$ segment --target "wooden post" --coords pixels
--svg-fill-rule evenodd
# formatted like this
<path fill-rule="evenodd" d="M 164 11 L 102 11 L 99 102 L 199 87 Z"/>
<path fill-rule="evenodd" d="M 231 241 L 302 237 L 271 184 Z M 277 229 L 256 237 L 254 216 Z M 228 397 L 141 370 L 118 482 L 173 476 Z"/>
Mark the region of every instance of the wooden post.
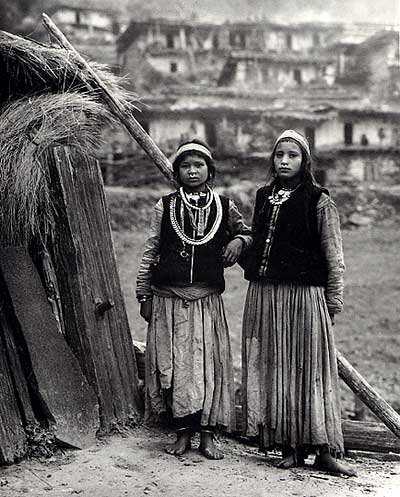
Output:
<path fill-rule="evenodd" d="M 46 28 L 56 39 L 60 45 L 62 47 L 73 52 L 78 61 L 79 61 L 95 83 L 95 89 L 88 81 L 86 86 L 99 92 L 113 113 L 121 122 L 125 127 L 129 133 L 138 143 L 148 155 L 166 178 L 176 186 L 178 186 L 173 177 L 171 165 L 169 161 L 152 139 L 146 132 L 133 115 L 127 113 L 123 104 L 116 96 L 112 94 L 107 86 L 97 73 L 70 43 L 64 35 L 46 14 L 42 14 L 43 22 Z M 87 82 L 87 77 L 83 77 L 82 80 Z"/>
<path fill-rule="evenodd" d="M 398 437 L 400 437 L 400 415 L 383 399 L 381 395 L 374 390 L 371 386 L 342 355 L 339 351 L 336 350 L 339 375 L 356 395 L 361 399 L 382 422 Z"/>

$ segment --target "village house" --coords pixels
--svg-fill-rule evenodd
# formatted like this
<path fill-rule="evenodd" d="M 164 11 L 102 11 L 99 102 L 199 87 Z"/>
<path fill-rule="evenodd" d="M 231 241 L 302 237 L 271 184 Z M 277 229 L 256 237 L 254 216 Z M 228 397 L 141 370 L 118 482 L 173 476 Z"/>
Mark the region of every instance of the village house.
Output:
<path fill-rule="evenodd" d="M 167 155 L 171 155 L 179 142 L 195 136 L 209 143 L 224 172 L 238 174 L 243 178 L 254 177 L 261 178 L 273 142 L 278 133 L 285 128 L 294 128 L 306 135 L 312 147 L 317 160 L 317 176 L 322 183 L 333 184 L 350 177 L 357 181 L 391 183 L 400 173 L 400 106 L 360 102 L 359 94 L 333 85 L 327 92 L 325 86 L 310 92 L 306 89 L 287 90 L 283 93 L 257 90 L 247 92 L 234 89 L 206 89 L 189 92 L 183 88 L 175 88 L 173 93 L 169 92 L 143 98 L 141 102 L 141 112 L 136 116 L 146 130 Z M 124 154 L 133 158 L 141 151 L 120 131 L 116 138 L 115 154 L 118 164 L 124 165 Z M 140 173 L 126 181 L 142 182 L 146 169 L 144 164 Z M 114 179 L 118 183 L 118 173 Z"/>
<path fill-rule="evenodd" d="M 332 85 L 335 80 L 336 67 L 335 58 L 331 55 L 308 53 L 295 53 L 291 52 L 277 53 L 270 52 L 262 53 L 253 53 L 245 50 L 231 53 L 225 64 L 218 81 L 218 86 L 231 86 L 248 88 L 265 87 L 278 90 L 284 88 L 296 87 L 313 83 Z"/>
<path fill-rule="evenodd" d="M 111 0 L 40 0 L 32 8 L 31 15 L 38 19 L 42 12 L 46 12 L 71 42 L 78 51 L 90 59 L 107 65 L 114 69 L 117 62 L 116 41 L 124 25 L 124 13 L 122 7 Z M 33 38 L 47 39 L 47 35 L 44 29 L 38 28 L 34 34 Z"/>
<path fill-rule="evenodd" d="M 383 91 L 384 87 L 394 89 L 398 80 L 398 33 L 390 29 L 378 32 L 383 26 L 369 25 L 335 25 L 311 23 L 294 25 L 282 25 L 265 21 L 248 21 L 218 24 L 160 19 L 150 19 L 144 22 L 132 22 L 118 40 L 119 63 L 132 88 L 142 95 L 142 111 L 137 117 L 144 127 L 167 154 L 172 153 L 179 141 L 195 136 L 207 140 L 219 160 L 235 162 L 237 168 L 249 166 L 248 157 L 259 157 L 261 163 L 269 152 L 274 137 L 284 128 L 295 128 L 307 135 L 318 159 L 318 174 L 322 181 L 335 182 L 338 170 L 336 162 L 341 163 L 340 176 L 353 175 L 358 181 L 383 180 L 383 175 L 390 181 L 394 169 L 399 168 L 399 109 L 397 104 L 385 106 L 385 101 L 396 92 Z M 135 148 L 135 144 L 126 144 L 123 132 L 115 139 L 114 155 L 122 158 L 124 147 Z M 354 69 L 365 71 L 363 84 L 353 78 Z M 380 158 L 371 166 L 371 156 Z M 383 71 L 371 71 L 374 65 Z M 392 173 L 381 175 L 383 169 Z"/>
<path fill-rule="evenodd" d="M 344 44 L 337 47 L 337 81 L 345 85 L 352 85 L 356 84 L 363 88 L 367 89 L 368 93 L 376 99 L 384 99 L 400 96 L 400 35 L 399 31 L 385 30 L 377 33 L 358 44 Z"/>
<path fill-rule="evenodd" d="M 219 24 L 204 23 L 196 21 L 176 21 L 164 19 L 152 19 L 142 22 L 132 21 L 125 32 L 118 38 L 118 63 L 121 67 L 123 74 L 131 74 L 134 89 L 141 89 L 148 79 L 153 79 L 155 87 L 157 81 L 156 72 L 163 83 L 174 82 L 192 82 L 216 85 L 217 81 L 221 81 L 221 75 L 229 74 L 228 79 L 232 77 L 230 72 L 238 57 L 239 77 L 243 77 L 243 65 L 246 58 L 252 63 L 253 58 L 257 58 L 259 67 L 272 64 L 272 71 L 276 71 L 283 81 L 294 79 L 295 83 L 318 78 L 321 73 L 329 79 L 332 68 L 326 67 L 332 59 L 320 61 L 320 67 L 315 68 L 319 64 L 316 54 L 322 52 L 340 36 L 340 27 L 335 27 L 313 24 L 302 24 L 286 26 L 265 21 L 251 21 Z M 299 57 L 303 59 L 292 69 L 293 78 L 289 78 L 285 72 L 290 63 Z M 267 73 L 267 69 L 260 69 L 261 73 Z M 257 82 L 262 76 L 257 76 Z M 286 57 L 293 58 L 287 61 Z"/>

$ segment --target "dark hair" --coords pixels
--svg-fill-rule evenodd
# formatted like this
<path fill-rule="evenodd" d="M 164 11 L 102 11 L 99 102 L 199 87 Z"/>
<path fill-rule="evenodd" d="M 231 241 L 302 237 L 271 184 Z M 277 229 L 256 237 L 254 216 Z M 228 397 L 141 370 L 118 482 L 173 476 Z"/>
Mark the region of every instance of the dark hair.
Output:
<path fill-rule="evenodd" d="M 310 185 L 317 185 L 317 182 L 313 174 L 312 169 L 312 159 L 303 146 L 296 140 L 292 138 L 284 138 L 275 144 L 275 145 L 268 160 L 267 179 L 269 180 L 275 177 L 275 173 L 274 158 L 277 147 L 279 143 L 284 142 L 292 142 L 296 144 L 300 149 L 302 153 L 302 158 L 300 174 L 301 176 L 301 182 Z"/>
<path fill-rule="evenodd" d="M 214 180 L 216 171 L 214 160 L 201 152 L 196 150 L 190 151 L 190 150 L 183 153 L 177 158 L 172 162 L 173 172 L 174 178 L 180 185 L 181 183 L 179 175 L 179 166 L 188 155 L 197 155 L 204 159 L 208 167 L 208 180 Z M 209 145 L 205 142 L 196 138 L 194 139 L 183 142 L 178 146 L 177 150 L 184 145 L 197 144 L 202 146 L 206 148 L 211 152 Z"/>

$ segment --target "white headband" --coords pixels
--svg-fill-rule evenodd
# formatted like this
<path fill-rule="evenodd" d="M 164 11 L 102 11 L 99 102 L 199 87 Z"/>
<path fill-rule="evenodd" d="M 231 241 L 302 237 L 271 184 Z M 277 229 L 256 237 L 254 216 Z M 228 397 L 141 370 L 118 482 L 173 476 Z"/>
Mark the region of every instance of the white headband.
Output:
<path fill-rule="evenodd" d="M 204 146 L 200 144 L 194 143 L 186 143 L 178 148 L 171 162 L 174 163 L 177 158 L 181 155 L 186 152 L 199 152 L 211 159 L 212 159 L 212 156 L 210 151 Z"/>
<path fill-rule="evenodd" d="M 276 140 L 273 148 L 276 149 L 275 148 L 279 142 L 286 139 L 287 140 L 293 140 L 298 143 L 304 148 L 308 155 L 311 155 L 311 152 L 309 143 L 306 137 L 296 131 L 289 129 L 283 132 Z"/>

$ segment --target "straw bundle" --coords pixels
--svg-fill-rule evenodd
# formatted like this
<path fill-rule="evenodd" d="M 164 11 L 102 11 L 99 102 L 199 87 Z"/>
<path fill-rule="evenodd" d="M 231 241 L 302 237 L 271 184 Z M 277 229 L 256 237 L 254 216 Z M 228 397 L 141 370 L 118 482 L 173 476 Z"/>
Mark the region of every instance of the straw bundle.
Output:
<path fill-rule="evenodd" d="M 34 236 L 44 240 L 51 234 L 54 221 L 54 205 L 52 205 L 46 159 L 46 152 L 51 147 L 58 145 L 72 146 L 85 156 L 94 154 L 101 139 L 101 132 L 105 124 L 113 124 L 113 119 L 110 113 L 91 96 L 77 93 L 64 93 L 43 95 L 18 100 L 5 107 L 0 115 L 0 199 L 1 245 L 28 245 Z"/>

